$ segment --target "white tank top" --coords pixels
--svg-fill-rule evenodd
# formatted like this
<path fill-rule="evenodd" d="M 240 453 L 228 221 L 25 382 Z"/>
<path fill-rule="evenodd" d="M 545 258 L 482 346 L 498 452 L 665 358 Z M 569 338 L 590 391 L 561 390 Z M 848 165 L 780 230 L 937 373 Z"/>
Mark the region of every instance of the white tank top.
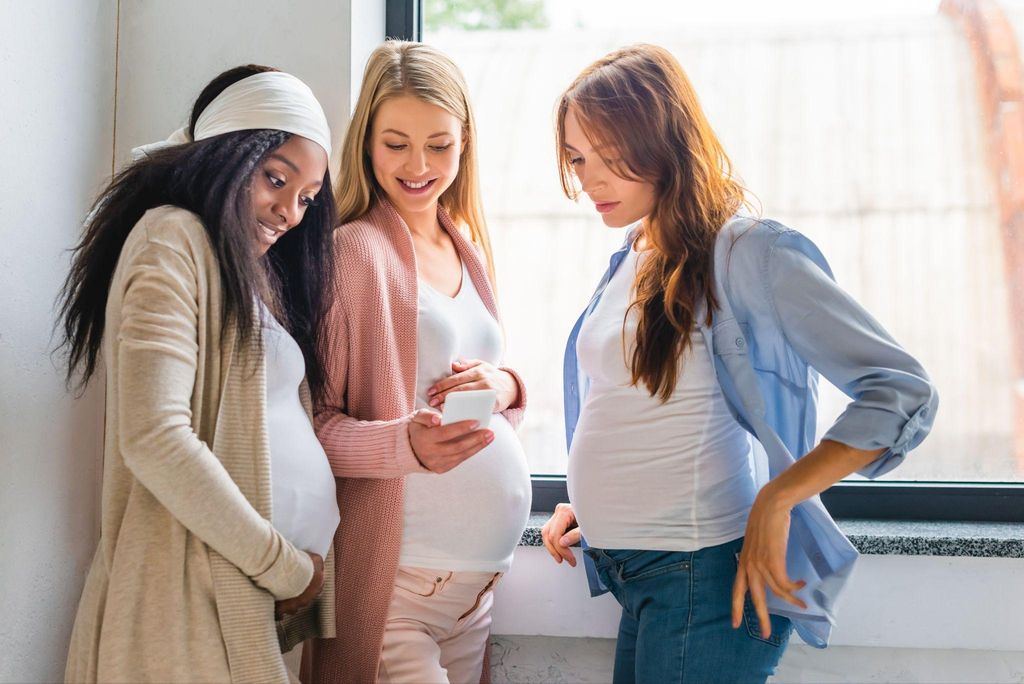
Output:
<path fill-rule="evenodd" d="M 581 327 L 577 345 L 579 364 L 592 382 L 575 431 L 568 464 L 568 492 L 582 532 L 589 544 L 598 548 L 691 551 L 741 538 L 756 491 L 751 469 L 751 445 L 747 433 L 732 419 L 718 384 L 710 356 L 700 330 L 694 332 L 675 388 L 666 404 L 651 396 L 645 385 L 631 386 L 630 362 L 635 343 L 638 316 L 634 308 L 624 322 L 638 266 L 646 255 L 631 250 L 609 283 L 599 303 Z"/>
<path fill-rule="evenodd" d="M 335 480 L 324 451 L 316 437 L 313 427 L 300 399 L 299 388 L 305 374 L 305 364 L 300 347 L 266 308 L 261 306 L 263 317 L 262 333 L 266 359 L 267 399 L 267 421 L 271 457 L 272 525 L 297 548 L 326 556 L 340 519 L 336 496 Z"/>
<path fill-rule="evenodd" d="M 493 442 L 455 468 L 443 474 L 413 473 L 405 477 L 404 518 L 400 565 L 457 571 L 505 572 L 510 566 L 512 556 L 528 520 L 532 495 L 528 465 L 519 438 L 503 415 L 494 414 L 489 427 L 496 435 Z M 498 365 L 502 357 L 503 337 L 497 322 L 484 305 L 467 271 L 463 268 L 461 288 L 455 297 L 448 297 L 435 290 L 421 278 L 418 282 L 418 328 L 416 409 L 428 407 L 426 390 L 439 380 L 452 374 L 451 362 L 460 359 L 477 359 Z"/>

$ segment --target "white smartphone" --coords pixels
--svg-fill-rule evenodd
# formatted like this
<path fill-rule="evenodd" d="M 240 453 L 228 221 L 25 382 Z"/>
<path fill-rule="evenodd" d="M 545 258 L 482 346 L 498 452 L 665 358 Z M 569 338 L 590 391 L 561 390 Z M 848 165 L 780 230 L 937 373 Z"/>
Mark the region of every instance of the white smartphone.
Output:
<path fill-rule="evenodd" d="M 492 389 L 480 390 L 454 391 L 446 395 L 442 417 L 442 425 L 468 420 L 478 421 L 480 430 L 488 427 L 494 408 L 496 400 L 496 391 Z"/>

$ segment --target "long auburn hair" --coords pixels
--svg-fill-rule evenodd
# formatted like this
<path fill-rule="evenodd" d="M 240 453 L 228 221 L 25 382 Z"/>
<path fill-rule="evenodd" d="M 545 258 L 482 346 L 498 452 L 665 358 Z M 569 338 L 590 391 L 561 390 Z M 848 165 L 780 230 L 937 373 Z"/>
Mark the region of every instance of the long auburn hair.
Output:
<path fill-rule="evenodd" d="M 440 107 L 457 118 L 461 123 L 464 143 L 456 177 L 449 188 L 440 196 L 439 203 L 451 216 L 456 225 L 466 230 L 471 240 L 482 249 L 493 285 L 494 275 L 492 248 L 482 208 L 476 147 L 477 133 L 465 79 L 457 65 L 443 53 L 430 45 L 406 41 L 388 40 L 372 52 L 365 69 L 359 97 L 343 143 L 340 174 L 335 189 L 339 223 L 343 224 L 362 217 L 384 193 L 374 177 L 369 151 L 373 119 L 380 105 L 388 99 L 408 94 L 424 102 Z"/>
<path fill-rule="evenodd" d="M 614 173 L 623 178 L 650 182 L 655 188 L 655 208 L 643 220 L 642 231 L 652 251 L 637 273 L 633 306 L 639 311 L 635 346 L 630 364 L 633 385 L 643 382 L 652 396 L 666 402 L 673 391 L 696 318 L 704 304 L 705 323 L 709 325 L 716 302 L 712 280 L 713 248 L 720 228 L 744 202 L 744 189 L 732 174 L 731 164 L 706 118 L 693 87 L 677 59 L 664 48 L 644 43 L 616 50 L 587 67 L 563 93 L 558 104 L 556 122 L 556 150 L 562 189 L 574 201 L 580 194 L 565 141 L 565 118 L 571 107 L 589 141 L 615 148 L 623 162 L 611 165 Z"/>
<path fill-rule="evenodd" d="M 255 218 L 251 195 L 252 182 L 266 156 L 289 140 L 290 133 L 266 129 L 233 132 L 152 152 L 118 173 L 99 197 L 87 219 L 82 238 L 73 249 L 71 268 L 58 297 L 60 342 L 57 348 L 67 356 L 66 382 L 83 388 L 94 374 L 105 329 L 105 311 L 113 276 L 123 247 L 134 226 L 149 209 L 165 205 L 179 206 L 200 216 L 219 266 L 225 315 L 224 332 L 234 326 L 242 343 L 249 342 L 258 331 L 253 327 L 255 296 L 262 296 L 300 346 L 306 363 L 307 378 L 314 401 L 323 397 L 325 385 L 322 333 L 322 320 L 329 303 L 331 269 L 326 267 L 331 247 L 330 232 L 335 220 L 330 174 L 326 172 L 317 203 L 307 209 L 300 223 L 281 237 L 260 260 L 255 253 Z M 189 127 L 190 133 L 203 110 L 227 87 L 247 77 L 276 69 L 248 64 L 222 73 L 206 86 L 193 106 Z"/>

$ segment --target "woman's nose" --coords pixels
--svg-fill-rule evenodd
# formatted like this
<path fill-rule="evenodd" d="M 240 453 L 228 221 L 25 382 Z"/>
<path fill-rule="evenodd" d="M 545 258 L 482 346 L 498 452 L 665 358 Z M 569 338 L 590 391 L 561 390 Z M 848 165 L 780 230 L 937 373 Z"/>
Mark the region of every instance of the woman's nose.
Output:
<path fill-rule="evenodd" d="M 406 163 L 406 168 L 410 174 L 421 175 L 427 171 L 428 167 L 425 154 L 421 152 L 413 152 L 408 156 Z"/>
<path fill-rule="evenodd" d="M 275 215 L 279 218 L 286 224 L 286 228 L 292 228 L 300 222 L 304 208 L 299 197 L 279 202 L 275 207 Z"/>

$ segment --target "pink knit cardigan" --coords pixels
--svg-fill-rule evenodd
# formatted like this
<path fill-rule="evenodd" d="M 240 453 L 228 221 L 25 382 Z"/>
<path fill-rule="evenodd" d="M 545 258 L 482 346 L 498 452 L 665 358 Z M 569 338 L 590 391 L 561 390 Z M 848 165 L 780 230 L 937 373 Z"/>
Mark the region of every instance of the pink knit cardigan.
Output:
<path fill-rule="evenodd" d="M 390 203 L 380 198 L 364 217 L 339 227 L 335 234 L 335 258 L 339 288 L 328 322 L 330 349 L 327 368 L 329 405 L 317 412 L 317 431 L 336 477 L 341 523 L 335 537 L 336 606 L 337 638 L 308 642 L 301 680 L 307 684 L 367 683 L 376 681 L 382 642 L 402 541 L 404 474 L 425 471 L 414 455 L 406 431 L 414 409 L 417 371 L 417 269 L 412 239 L 408 227 Z M 450 236 L 485 306 L 497 320 L 498 312 L 486 270 L 474 245 L 457 229 L 447 212 L 439 208 L 438 220 Z M 519 385 L 520 399 L 503 414 L 515 428 L 521 422 L 527 394 L 519 376 L 512 372 Z"/>

